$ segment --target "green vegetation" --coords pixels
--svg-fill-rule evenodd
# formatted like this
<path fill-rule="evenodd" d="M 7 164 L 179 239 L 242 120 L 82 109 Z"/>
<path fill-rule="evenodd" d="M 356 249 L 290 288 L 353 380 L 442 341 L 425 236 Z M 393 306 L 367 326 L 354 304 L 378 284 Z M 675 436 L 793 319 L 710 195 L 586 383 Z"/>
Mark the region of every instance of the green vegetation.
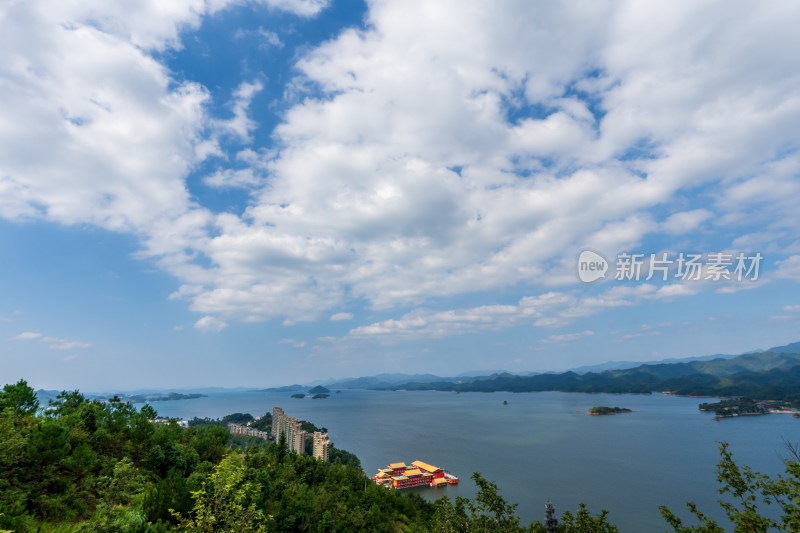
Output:
<path fill-rule="evenodd" d="M 254 417 L 248 413 L 235 413 L 228 415 L 224 416 L 221 421 L 224 424 L 232 423 L 236 424 L 245 425 L 254 421 Z"/>
<path fill-rule="evenodd" d="M 285 441 L 238 448 L 222 421 L 259 423 L 266 429 L 271 421 L 268 415 L 254 422 L 249 414 L 235 413 L 220 420 L 198 419 L 186 430 L 174 421 L 155 425 L 156 411 L 146 404 L 139 411 L 115 397 L 105 402 L 87 399 L 77 391 L 60 393 L 44 411 L 26 382 L 21 381 L 0 390 L 0 532 L 104 532 L 157 533 L 172 531 L 236 532 L 340 531 L 471 532 L 545 532 L 544 526 L 538 521 L 523 527 L 516 515 L 516 505 L 507 503 L 494 484 L 476 473 L 472 476 L 479 490 L 474 500 L 458 497 L 452 502 L 445 496 L 432 505 L 414 494 L 379 487 L 366 478 L 354 455 L 332 448 L 330 464 L 288 451 Z M 736 465 L 726 444 L 721 444 L 718 471 L 722 507 L 737 531 L 800 531 L 800 456 L 795 446 L 789 446 L 790 456 L 785 462 L 787 475 L 772 478 Z M 583 505 L 575 514 L 565 511 L 560 518 L 559 532 L 616 533 L 605 511 L 593 516 Z M 660 508 L 665 520 L 678 533 L 721 533 L 723 527 L 688 503 L 697 525 L 687 526 L 667 508 Z M 769 503 L 783 512 L 780 517 L 766 517 L 760 511 Z M 309 430 L 318 429 L 306 421 Z"/>
<path fill-rule="evenodd" d="M 587 414 L 594 415 L 611 415 L 619 413 L 627 413 L 632 412 L 630 409 L 617 407 L 596 406 L 589 409 Z"/>
<path fill-rule="evenodd" d="M 167 401 L 171 401 L 187 399 L 194 399 L 203 397 L 207 397 L 207 395 L 196 393 L 185 394 L 172 392 L 165 395 L 135 395 L 125 396 L 121 399 L 126 402 L 137 403 Z"/>
<path fill-rule="evenodd" d="M 300 399 L 306 398 L 304 397 L 307 396 L 303 393 L 296 393 L 291 395 L 291 398 Z"/>
<path fill-rule="evenodd" d="M 719 397 L 744 396 L 752 398 L 800 402 L 800 354 L 763 352 L 743 355 L 729 359 L 683 363 L 643 365 L 631 369 L 590 372 L 582 375 L 574 372 L 521 376 L 505 373 L 454 381 L 412 382 L 394 386 L 374 387 L 378 389 L 399 390 L 435 390 L 465 392 L 490 392 L 501 391 L 520 392 L 553 391 L 597 393 L 624 393 L 649 394 L 655 391 L 667 391 L 678 395 Z"/>
<path fill-rule="evenodd" d="M 545 533 L 546 529 L 541 522 L 535 521 L 526 527 L 521 526 L 519 518 L 515 515 L 517 504 L 510 504 L 500 495 L 496 484 L 485 479 L 475 472 L 472 477 L 479 490 L 474 499 L 456 497 L 454 504 L 445 496 L 436 501 L 434 518 L 430 530 L 435 533 L 477 532 L 506 532 L 511 533 L 522 532 Z M 563 513 L 558 531 L 563 533 L 591 531 L 595 533 L 618 533 L 618 529 L 606 520 L 607 512 L 603 511 L 594 517 L 582 504 L 580 510 L 574 515 L 568 511 Z"/>
<path fill-rule="evenodd" d="M 318 394 L 328 394 L 332 391 L 322 386 L 316 386 L 308 390 L 308 393 L 313 395 Z"/>
<path fill-rule="evenodd" d="M 271 430 L 272 420 L 272 414 L 268 412 L 261 417 L 251 422 L 250 427 L 263 431 L 269 432 Z"/>
<path fill-rule="evenodd" d="M 789 456 L 784 461 L 786 475 L 773 478 L 736 464 L 726 443 L 720 443 L 721 459 L 717 466 L 717 479 L 722 485 L 718 492 L 729 499 L 720 499 L 719 503 L 732 524 L 736 533 L 773 531 L 786 532 L 800 531 L 800 457 L 797 446 L 786 443 Z M 698 523 L 693 526 L 687 526 L 666 507 L 660 507 L 661 514 L 676 533 L 725 533 L 726 530 L 715 521 L 700 511 L 694 503 L 688 502 L 687 507 Z M 763 509 L 771 508 L 779 510 L 781 514 L 780 518 L 774 518 L 762 515 Z"/>
<path fill-rule="evenodd" d="M 153 424 L 157 412 L 147 404 L 138 410 L 114 397 L 106 402 L 87 399 L 76 391 L 60 393 L 48 410 L 40 410 L 36 397 L 24 381 L 3 387 L 0 398 L 0 530 L 31 531 L 160 532 L 182 530 L 215 531 L 312 531 L 387 530 L 424 531 L 433 515 L 433 507 L 414 495 L 389 491 L 369 483 L 360 468 L 344 464 L 342 458 L 356 457 L 335 448 L 331 450 L 332 465 L 289 452 L 284 444 L 262 442 L 257 446 L 231 451 L 228 446 L 235 443 L 220 420 L 198 419 L 186 430 L 175 423 Z M 243 421 L 250 416 L 237 413 L 222 420 Z"/>
<path fill-rule="evenodd" d="M 752 398 L 738 398 L 734 399 L 728 399 L 712 403 L 701 403 L 698 408 L 702 411 L 714 411 L 717 417 L 727 417 L 743 415 L 756 415 L 767 414 L 772 410 L 790 410 L 799 406 L 800 402 L 796 400 L 791 402 L 781 401 L 771 401 L 759 400 Z"/>
<path fill-rule="evenodd" d="M 324 399 L 329 397 L 329 394 L 321 393 L 317 393 L 312 396 L 312 399 Z"/>

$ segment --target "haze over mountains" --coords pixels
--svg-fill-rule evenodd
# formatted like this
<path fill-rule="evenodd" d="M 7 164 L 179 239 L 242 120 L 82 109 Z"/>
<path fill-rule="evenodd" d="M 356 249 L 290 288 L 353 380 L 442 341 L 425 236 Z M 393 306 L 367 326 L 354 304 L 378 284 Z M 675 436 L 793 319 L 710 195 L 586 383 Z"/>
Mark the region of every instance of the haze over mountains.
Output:
<path fill-rule="evenodd" d="M 714 355 L 643 363 L 625 362 L 610 362 L 590 367 L 583 367 L 561 373 L 544 373 L 514 374 L 506 372 L 497 372 L 485 375 L 459 376 L 448 378 L 426 374 L 420 375 L 387 374 L 327 382 L 326 386 L 336 389 L 359 388 L 395 390 L 399 389 L 414 390 L 496 391 L 503 390 L 516 392 L 554 390 L 581 392 L 613 392 L 646 393 L 654 391 L 669 391 L 678 394 L 717 395 L 734 395 L 764 393 L 782 397 L 800 392 L 800 382 L 794 376 L 800 376 L 800 341 L 788 345 L 774 347 L 762 352 L 752 352 L 739 355 Z"/>
<path fill-rule="evenodd" d="M 673 358 L 649 362 L 611 361 L 595 365 L 577 367 L 561 373 L 551 372 L 513 373 L 501 370 L 474 371 L 448 377 L 429 374 L 384 373 L 375 375 L 335 380 L 318 380 L 311 383 L 249 390 L 290 393 L 307 391 L 313 387 L 322 385 L 330 389 L 415 390 L 495 391 L 504 390 L 516 392 L 554 390 L 573 392 L 617 392 L 648 393 L 654 391 L 670 391 L 677 394 L 718 395 L 741 395 L 771 387 L 780 387 L 775 393 L 781 399 L 796 392 L 800 395 L 800 341 L 789 344 L 737 355 L 721 354 L 682 358 Z M 235 388 L 206 387 L 200 388 L 145 389 L 124 392 L 125 396 L 133 394 L 154 394 L 179 391 L 184 392 L 216 393 L 248 389 L 244 387 Z M 43 405 L 56 397 L 60 391 L 40 389 L 36 392 Z M 113 392 L 85 393 L 90 397 L 109 397 Z"/>

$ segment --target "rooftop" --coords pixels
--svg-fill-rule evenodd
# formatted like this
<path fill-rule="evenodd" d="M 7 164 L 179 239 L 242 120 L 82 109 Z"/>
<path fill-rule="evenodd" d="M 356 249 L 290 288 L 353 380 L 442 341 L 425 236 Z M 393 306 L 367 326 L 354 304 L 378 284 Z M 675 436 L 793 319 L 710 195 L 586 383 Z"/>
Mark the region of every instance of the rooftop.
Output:
<path fill-rule="evenodd" d="M 422 470 L 424 470 L 432 473 L 438 471 L 442 470 L 441 468 L 433 466 L 424 462 L 416 460 L 411 464 Z"/>

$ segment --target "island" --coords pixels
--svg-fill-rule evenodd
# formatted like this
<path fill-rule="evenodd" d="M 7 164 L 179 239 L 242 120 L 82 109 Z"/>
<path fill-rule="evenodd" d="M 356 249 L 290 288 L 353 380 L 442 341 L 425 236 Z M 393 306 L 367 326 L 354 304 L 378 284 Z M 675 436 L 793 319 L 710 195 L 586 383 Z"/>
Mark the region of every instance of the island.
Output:
<path fill-rule="evenodd" d="M 619 413 L 625 413 L 634 412 L 631 410 L 626 408 L 614 407 L 600 406 L 592 407 L 587 411 L 589 415 L 599 416 L 600 415 L 611 415 Z"/>
<path fill-rule="evenodd" d="M 128 395 L 121 398 L 124 401 L 128 401 L 131 403 L 142 403 L 193 399 L 208 397 L 204 394 L 194 393 L 186 394 L 171 392 L 166 395 L 162 394 L 150 395 L 138 394 L 140 395 Z"/>
<path fill-rule="evenodd" d="M 327 394 L 331 392 L 330 390 L 322 386 L 316 386 L 308 390 L 309 395 L 310 394 Z"/>
<path fill-rule="evenodd" d="M 329 396 L 329 394 L 321 393 L 317 393 L 312 396 L 312 399 L 321 399 L 328 398 Z"/>
<path fill-rule="evenodd" d="M 305 398 L 305 394 L 301 393 L 296 393 L 291 395 L 291 398 L 300 399 L 301 399 Z"/>
<path fill-rule="evenodd" d="M 768 400 L 760 400 L 753 398 L 729 398 L 713 403 L 702 403 L 698 406 L 700 411 L 713 411 L 715 414 L 714 421 L 723 418 L 751 415 L 760 415 L 776 413 L 796 414 L 795 402 Z"/>

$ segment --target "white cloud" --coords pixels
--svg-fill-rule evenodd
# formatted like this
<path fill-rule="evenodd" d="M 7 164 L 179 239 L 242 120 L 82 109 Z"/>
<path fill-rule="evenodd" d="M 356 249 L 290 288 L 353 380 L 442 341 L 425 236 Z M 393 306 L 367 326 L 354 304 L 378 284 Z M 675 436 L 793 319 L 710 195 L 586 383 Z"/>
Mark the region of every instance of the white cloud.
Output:
<path fill-rule="evenodd" d="M 352 320 L 355 316 L 351 313 L 347 312 L 340 312 L 332 315 L 329 320 L 334 321 Z"/>
<path fill-rule="evenodd" d="M 28 340 L 37 339 L 43 336 L 39 333 L 33 332 L 23 332 L 13 338 L 16 340 Z"/>
<path fill-rule="evenodd" d="M 682 234 L 696 229 L 702 223 L 712 217 L 712 213 L 705 209 L 697 209 L 695 210 L 675 213 L 669 216 L 660 226 L 665 232 L 673 234 Z"/>
<path fill-rule="evenodd" d="M 205 316 L 196 321 L 194 327 L 198 329 L 208 331 L 219 332 L 228 327 L 228 324 L 224 321 L 212 316 Z"/>
<path fill-rule="evenodd" d="M 296 348 L 303 348 L 308 344 L 304 341 L 301 341 L 293 339 L 282 339 L 278 342 L 281 344 L 288 344 Z"/>
<path fill-rule="evenodd" d="M 551 343 L 562 343 L 571 342 L 583 338 L 594 335 L 594 331 L 590 330 L 584 330 L 586 331 L 573 333 L 556 335 L 552 335 L 542 340 L 542 342 Z"/>
<path fill-rule="evenodd" d="M 717 224 L 736 228 L 757 222 L 772 245 L 791 237 L 800 222 L 796 209 L 800 111 L 800 36 L 793 24 L 799 14 L 797 4 L 587 4 L 578 9 L 559 3 L 380 0 L 369 3 L 365 30 L 350 29 L 301 56 L 296 65 L 299 76 L 286 87 L 300 92 L 274 133 L 274 151 L 252 146 L 204 177 L 207 186 L 244 189 L 251 194 L 245 214 L 215 214 L 189 196 L 186 177 L 209 156 L 220 156 L 222 138 L 250 144 L 257 124 L 248 116 L 249 106 L 264 85 L 257 79 L 240 83 L 230 103 L 231 118 L 209 116 L 210 89 L 171 73 L 152 52 L 181 47 L 180 37 L 232 2 L 190 0 L 123 7 L 97 2 L 51 6 L 35 1 L 11 4 L 0 24 L 0 41 L 5 59 L 0 76 L 0 216 L 15 220 L 38 218 L 65 224 L 89 224 L 138 236 L 144 246 L 140 256 L 154 258 L 182 284 L 174 295 L 205 316 L 195 326 L 214 330 L 226 320 L 317 320 L 357 299 L 376 309 L 407 308 L 455 295 L 512 287 L 578 283 L 566 268 L 585 244 L 612 253 L 637 245 L 649 234 L 682 235 Z M 387 331 L 434 336 L 471 328 L 505 327 L 523 314 L 523 303 L 507 314 L 500 305 L 437 313 L 423 310 L 354 330 L 367 335 Z M 611 306 L 633 305 L 639 299 L 692 295 L 685 286 L 642 286 L 582 299 L 556 312 L 526 315 L 534 324 L 553 327 Z M 329 5 L 326 0 L 267 0 L 260 4 L 309 17 Z M 697 209 L 688 201 L 699 187 L 718 199 L 712 209 Z M 790 257 L 779 266 L 779 275 L 800 279 Z M 277 35 L 261 36 L 279 47 Z"/>
<path fill-rule="evenodd" d="M 328 6 L 331 0 L 257 0 L 272 8 L 287 11 L 298 15 L 307 16 L 312 16 L 317 14 Z M 211 0 L 215 2 L 220 0 Z"/>
<path fill-rule="evenodd" d="M 395 319 L 390 319 L 354 328 L 347 335 L 352 338 L 442 338 L 455 335 L 483 331 L 500 331 L 517 325 L 530 324 L 536 327 L 553 328 L 566 326 L 579 319 L 596 315 L 607 309 L 634 306 L 647 299 L 660 299 L 691 295 L 693 291 L 670 290 L 664 293 L 651 284 L 641 284 L 636 286 L 620 285 L 612 287 L 596 295 L 582 296 L 574 291 L 568 292 L 550 292 L 535 296 L 522 298 L 517 305 L 496 305 L 440 311 L 417 309 Z"/>
<path fill-rule="evenodd" d="M 57 341 L 50 345 L 49 348 L 62 350 L 79 348 L 83 349 L 91 347 L 92 344 L 75 341 L 67 341 L 59 339 L 53 339 Z"/>
<path fill-rule="evenodd" d="M 257 30 L 253 31 L 240 29 L 235 32 L 234 37 L 237 40 L 252 36 L 256 37 L 260 43 L 261 46 L 266 48 L 271 47 L 283 48 L 284 44 L 281 40 L 278 34 L 272 31 L 264 29 L 263 27 L 259 27 Z"/>
<path fill-rule="evenodd" d="M 254 96 L 263 89 L 263 84 L 257 80 L 251 83 L 243 82 L 234 93 L 230 106 L 233 113 L 233 117 L 227 120 L 219 120 L 215 121 L 215 126 L 221 130 L 230 134 L 237 136 L 241 141 L 246 142 L 250 141 L 250 134 L 257 126 L 256 122 L 249 118 L 247 113 Z"/>
<path fill-rule="evenodd" d="M 792 279 L 790 280 L 800 281 L 800 255 L 794 255 L 782 261 L 777 261 L 776 263 L 777 269 L 774 275 L 777 278 Z"/>
<path fill-rule="evenodd" d="M 69 340 L 61 338 L 48 336 L 35 332 L 23 332 L 13 338 L 16 340 L 39 340 L 44 343 L 48 344 L 50 349 L 83 349 L 90 348 L 91 344 L 83 342 Z"/>
<path fill-rule="evenodd" d="M 790 312 L 800 312 L 800 305 L 788 305 L 783 307 L 783 311 Z"/>
<path fill-rule="evenodd" d="M 445 337 L 461 333 L 472 332 L 483 330 L 496 330 L 511 326 L 520 319 L 523 313 L 517 306 L 494 305 L 496 306 L 482 306 L 477 308 L 452 310 L 437 312 L 421 309 L 410 312 L 399 319 L 392 319 L 355 328 L 349 332 L 348 337 L 374 337 L 386 336 L 412 338 L 431 337 L 436 338 Z"/>

